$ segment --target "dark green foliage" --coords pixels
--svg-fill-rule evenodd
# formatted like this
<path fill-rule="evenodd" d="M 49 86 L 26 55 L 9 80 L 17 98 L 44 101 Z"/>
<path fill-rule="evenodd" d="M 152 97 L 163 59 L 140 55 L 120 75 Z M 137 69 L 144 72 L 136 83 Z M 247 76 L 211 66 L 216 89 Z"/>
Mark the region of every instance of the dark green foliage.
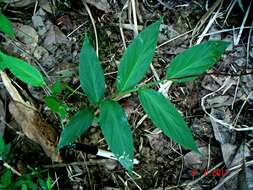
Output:
<path fill-rule="evenodd" d="M 88 98 L 91 103 L 96 104 L 100 102 L 104 96 L 105 87 L 105 83 L 104 74 L 100 63 L 96 55 L 95 51 L 90 44 L 88 38 L 86 37 L 84 41 L 83 46 L 81 50 L 80 57 L 79 74 L 81 86 Z"/>
<path fill-rule="evenodd" d="M 129 171 L 133 170 L 134 149 L 131 129 L 123 109 L 120 104 L 114 101 L 120 96 L 132 92 L 138 91 L 139 98 L 144 110 L 154 123 L 156 127 L 160 128 L 166 135 L 184 147 L 199 152 L 189 128 L 181 115 L 172 103 L 162 95 L 154 90 L 143 87 L 136 87 L 147 71 L 152 60 L 156 46 L 159 31 L 159 27 L 162 19 L 150 25 L 134 39 L 125 52 L 120 62 L 119 69 L 116 82 L 116 86 L 118 91 L 116 95 L 111 95 L 115 98 L 104 98 L 105 84 L 103 71 L 94 49 L 91 46 L 87 37 L 85 38 L 80 57 L 80 64 L 79 71 L 81 86 L 87 96 L 91 106 L 99 110 L 99 125 L 101 126 L 102 132 L 109 147 L 123 166 Z M 216 41 L 209 41 L 188 49 L 173 59 L 167 70 L 166 78 L 175 82 L 183 82 L 192 80 L 204 72 L 217 62 L 228 45 L 228 42 Z M 70 121 L 68 125 L 62 132 L 60 141 L 58 145 L 59 148 L 72 142 L 80 136 L 91 124 L 94 117 L 92 112 L 87 110 L 82 113 L 78 112 Z M 152 85 L 148 84 L 146 86 L 150 87 Z"/>
<path fill-rule="evenodd" d="M 133 169 L 134 149 L 133 144 L 132 133 L 125 113 L 122 107 L 116 102 L 109 100 L 102 102 L 100 108 L 99 123 L 101 127 L 104 136 L 107 143 L 113 152 L 120 162 L 126 169 L 131 171 Z"/>

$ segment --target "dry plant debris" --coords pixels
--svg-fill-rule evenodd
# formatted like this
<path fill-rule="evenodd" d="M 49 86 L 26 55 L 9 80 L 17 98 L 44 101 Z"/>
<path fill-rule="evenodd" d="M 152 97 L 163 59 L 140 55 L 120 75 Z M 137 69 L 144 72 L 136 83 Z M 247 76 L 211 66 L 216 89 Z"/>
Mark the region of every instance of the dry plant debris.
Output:
<path fill-rule="evenodd" d="M 45 177 L 49 174 L 53 181 L 53 189 L 168 189 L 252 189 L 253 117 L 253 52 L 252 19 L 253 2 L 237 0 L 226 1 L 220 0 L 215 2 L 202 0 L 195 1 L 183 0 L 176 1 L 148 0 L 122 0 L 116 1 L 102 0 L 73 2 L 68 0 L 62 1 L 5 0 L 0 3 L 1 11 L 12 21 L 17 38 L 5 38 L 0 32 L 1 50 L 24 60 L 35 66 L 43 73 L 48 85 L 44 89 L 27 86 L 8 72 L 1 73 L 0 94 L 0 133 L 11 146 L 9 165 L 0 166 L 0 175 L 4 174 L 1 169 L 7 166 L 13 171 L 23 175 L 20 165 L 24 168 L 28 165 L 47 172 L 39 174 Z M 216 66 L 193 82 L 183 84 L 166 82 L 154 87 L 176 105 L 185 117 L 193 132 L 195 140 L 202 155 L 198 155 L 181 147 L 159 131 L 155 130 L 139 104 L 135 96 L 125 97 L 120 100 L 131 123 L 135 143 L 135 156 L 140 162 L 134 169 L 134 174 L 129 174 L 115 161 L 72 150 L 65 151 L 65 163 L 53 162 L 61 160 L 56 148 L 59 138 L 59 133 L 77 109 L 86 105 L 85 96 L 81 91 L 78 71 L 79 55 L 85 31 L 96 49 L 103 66 L 108 89 L 107 94 L 111 94 L 114 89 L 110 88 L 116 79 L 117 67 L 124 49 L 141 30 L 161 16 L 165 17 L 160 29 L 158 43 L 150 71 L 142 82 L 157 81 L 165 76 L 164 67 L 179 53 L 191 46 L 206 40 L 220 40 L 229 41 L 230 45 L 225 54 Z M 61 93 L 55 95 L 56 100 L 67 106 L 68 116 L 63 119 L 58 116 L 45 104 L 44 97 L 52 94 L 52 87 L 59 80 L 61 85 Z M 109 149 L 95 121 L 89 130 L 77 142 L 95 145 L 104 150 Z M 33 152 L 38 157 L 34 160 L 22 159 L 29 157 L 28 153 L 19 151 L 15 146 L 29 147 L 24 138 L 28 138 L 41 146 L 45 153 Z M 19 176 L 13 173 L 15 179 Z"/>

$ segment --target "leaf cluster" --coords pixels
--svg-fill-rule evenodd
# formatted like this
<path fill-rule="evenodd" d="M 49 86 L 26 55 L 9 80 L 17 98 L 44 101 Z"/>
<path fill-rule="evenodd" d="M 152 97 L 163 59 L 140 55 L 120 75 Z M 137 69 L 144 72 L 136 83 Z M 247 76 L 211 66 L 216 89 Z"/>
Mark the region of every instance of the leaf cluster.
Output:
<path fill-rule="evenodd" d="M 43 190 L 52 190 L 53 184 L 52 178 L 51 178 L 49 174 L 48 175 L 46 179 L 36 170 L 28 166 L 28 169 L 32 170 L 31 171 L 31 172 L 27 174 L 21 174 L 23 175 L 17 177 L 13 175 L 12 171 L 11 170 L 7 168 L 1 171 L 0 172 L 0 189 L 9 190 L 14 190 L 18 189 L 25 190 L 29 189 L 33 190 L 37 190 L 39 186 Z M 10 144 L 6 145 L 2 136 L 0 136 L 0 159 L 3 163 L 8 161 L 8 155 L 10 151 Z"/>
<path fill-rule="evenodd" d="M 109 97 L 105 97 L 105 79 L 103 69 L 94 49 L 86 35 L 80 54 L 79 75 L 81 86 L 90 103 L 89 107 L 81 109 L 72 117 L 67 125 L 62 131 L 58 145 L 58 149 L 72 143 L 82 135 L 91 126 L 93 121 L 98 119 L 96 114 L 99 110 L 98 122 L 108 145 L 119 161 L 128 171 L 133 171 L 134 147 L 131 128 L 124 110 L 120 104 L 115 100 L 124 95 L 133 92 L 137 92 L 141 105 L 156 127 L 163 131 L 170 138 L 184 147 L 192 150 L 198 153 L 198 150 L 191 132 L 184 119 L 171 102 L 160 93 L 150 88 L 154 83 L 149 83 L 140 87 L 138 84 L 144 77 L 148 70 L 154 56 L 159 32 L 159 29 L 162 19 L 160 19 L 147 27 L 133 40 L 124 53 L 119 64 L 116 82 L 116 93 Z M 165 78 L 161 81 L 168 80 L 177 83 L 186 82 L 192 80 L 213 66 L 219 59 L 228 45 L 228 42 L 218 41 L 208 41 L 190 48 L 175 57 L 167 68 Z M 37 86 L 41 86 L 45 85 L 44 79 L 38 70 L 24 61 L 15 57 L 7 55 L 0 51 L 0 70 L 8 69 L 19 79 L 30 85 Z M 57 96 L 62 90 L 61 85 L 57 83 L 51 88 L 52 95 L 45 97 L 45 102 L 52 110 L 60 115 L 61 119 L 66 118 L 67 114 L 68 106 L 59 100 Z M 0 12 L 0 31 L 13 38 L 15 35 L 11 22 Z M 9 175 L 8 171 L 4 175 L 8 177 Z"/>
<path fill-rule="evenodd" d="M 0 50 L 0 70 L 10 69 L 11 73 L 13 74 L 19 79 L 24 82 L 30 85 L 37 87 L 41 87 L 45 85 L 45 83 L 43 77 L 39 71 L 33 66 L 22 60 L 13 56 L 11 56 L 7 55 Z M 1 12 L 0 13 L 0 31 L 4 33 L 6 35 L 10 37 L 14 37 L 15 35 L 14 30 L 12 26 L 12 24 L 6 16 Z"/>
<path fill-rule="evenodd" d="M 103 69 L 94 49 L 91 45 L 86 35 L 80 55 L 79 75 L 81 86 L 90 103 L 90 107 L 79 110 L 70 120 L 66 127 L 62 131 L 58 146 L 59 149 L 73 142 L 85 132 L 89 128 L 96 117 L 95 113 L 99 110 L 98 122 L 107 143 L 111 150 L 115 155 L 121 164 L 129 171 L 133 171 L 134 148 L 131 127 L 123 108 L 115 99 L 131 92 L 137 92 L 141 104 L 143 108 L 156 127 L 160 129 L 170 138 L 184 147 L 192 150 L 198 153 L 198 150 L 191 132 L 184 119 L 171 102 L 157 91 L 147 88 L 152 86 L 152 84 L 147 84 L 143 86 L 138 86 L 138 84 L 144 77 L 152 61 L 156 47 L 159 30 L 162 18 L 149 26 L 136 37 L 128 47 L 121 58 L 118 70 L 116 82 L 116 93 L 109 97 L 105 97 L 105 81 Z M 167 67 L 166 76 L 162 81 L 169 80 L 180 83 L 192 80 L 214 65 L 222 55 L 228 45 L 228 42 L 218 41 L 208 41 L 190 48 L 175 57 Z"/>

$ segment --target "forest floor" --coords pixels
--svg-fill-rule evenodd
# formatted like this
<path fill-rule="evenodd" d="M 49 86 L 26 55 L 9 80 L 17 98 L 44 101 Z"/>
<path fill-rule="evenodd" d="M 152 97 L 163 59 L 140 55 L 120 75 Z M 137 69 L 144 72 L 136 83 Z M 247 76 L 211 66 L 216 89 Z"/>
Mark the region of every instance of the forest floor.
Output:
<path fill-rule="evenodd" d="M 49 87 L 59 81 L 64 90 L 56 97 L 70 108 L 67 117 L 63 119 L 49 109 L 45 102 L 44 98 L 48 93 L 47 89 L 36 88 L 26 85 L 8 73 L 14 85 L 25 101 L 30 102 L 37 110 L 39 119 L 53 127 L 58 135 L 71 117 L 79 108 L 87 104 L 86 98 L 81 95 L 80 83 L 78 75 L 79 55 L 85 33 L 87 33 L 94 48 L 98 50 L 99 58 L 104 69 L 108 96 L 115 91 L 115 82 L 117 74 L 117 66 L 126 46 L 133 40 L 138 28 L 139 32 L 162 16 L 164 17 L 161 25 L 157 47 L 151 68 L 143 81 L 157 81 L 164 77 L 167 66 L 176 55 L 193 45 L 209 40 L 221 40 L 231 42 L 222 57 L 214 67 L 196 79 L 183 84 L 176 83 L 169 87 L 158 85 L 153 89 L 162 90 L 182 114 L 193 133 L 194 138 L 202 155 L 197 154 L 180 146 L 155 128 L 149 119 L 145 115 L 135 94 L 119 101 L 124 108 L 132 127 L 135 151 L 135 157 L 140 163 L 134 166 L 134 172 L 131 176 L 117 161 L 74 150 L 65 153 L 65 161 L 60 163 L 51 160 L 42 149 L 43 145 L 36 142 L 22 131 L 22 125 L 29 125 L 34 116 L 26 113 L 27 109 L 16 109 L 11 106 L 12 98 L 4 85 L 0 81 L 0 133 L 9 148 L 8 156 L 0 167 L 1 184 L 4 180 L 3 174 L 8 166 L 13 169 L 12 184 L 20 180 L 25 183 L 30 180 L 37 185 L 37 189 L 48 189 L 41 184 L 47 180 L 49 175 L 53 185 L 52 189 L 68 190 L 95 189 L 109 190 L 130 189 L 150 189 L 154 190 L 169 189 L 230 189 L 253 189 L 253 170 L 252 166 L 253 138 L 253 61 L 253 37 L 252 33 L 253 19 L 253 8 L 249 1 L 231 0 L 232 1 L 184 0 L 175 1 L 149 0 L 118 1 L 106 0 L 66 1 L 54 0 L 4 0 L 0 3 L 2 11 L 12 22 L 16 32 L 15 39 L 1 40 L 0 48 L 9 54 L 23 59 L 37 67 L 43 73 Z M 99 127 L 95 123 L 88 131 L 79 138 L 78 142 L 96 146 L 104 150 L 109 150 Z M 38 120 L 35 126 L 44 127 Z M 136 2 L 134 7 L 130 2 Z M 45 135 L 51 135 L 46 130 Z"/>

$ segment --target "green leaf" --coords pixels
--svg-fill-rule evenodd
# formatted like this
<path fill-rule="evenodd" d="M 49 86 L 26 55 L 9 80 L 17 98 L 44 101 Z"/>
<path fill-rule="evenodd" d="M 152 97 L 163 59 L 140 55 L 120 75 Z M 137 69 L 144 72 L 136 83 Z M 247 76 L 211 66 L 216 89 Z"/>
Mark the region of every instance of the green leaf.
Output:
<path fill-rule="evenodd" d="M 94 115 L 92 110 L 88 109 L 83 109 L 79 111 L 78 111 L 71 119 L 67 125 L 63 130 L 61 134 L 58 146 L 58 150 L 59 149 L 71 143 L 81 136 L 90 126 L 92 123 Z"/>
<path fill-rule="evenodd" d="M 3 58 L 4 54 L 0 51 L 0 70 L 3 70 L 7 68 L 7 65 L 5 63 Z"/>
<path fill-rule="evenodd" d="M 228 42 L 220 41 L 208 41 L 192 47 L 191 47 L 175 57 L 169 65 L 167 69 L 166 76 L 167 79 L 170 80 L 177 82 L 184 82 L 189 81 L 195 79 L 199 75 L 203 73 L 210 68 L 217 62 L 228 46 L 229 44 Z"/>
<path fill-rule="evenodd" d="M 0 54 L 2 58 L 4 63 L 9 70 L 18 78 L 24 82 L 28 84 L 33 86 L 40 87 L 44 85 L 45 83 L 43 78 L 41 74 L 36 68 L 22 60 L 12 56 L 5 55 L 5 54 L 1 52 Z"/>
<path fill-rule="evenodd" d="M 34 183 L 31 179 L 27 179 L 25 182 L 29 188 L 29 189 L 33 190 L 37 190 L 38 188 L 37 184 Z"/>
<path fill-rule="evenodd" d="M 49 190 L 53 189 L 52 188 L 53 181 L 49 174 L 48 173 L 47 182 L 46 180 L 47 188 Z"/>
<path fill-rule="evenodd" d="M 106 141 L 112 151 L 118 159 L 121 164 L 128 170 L 131 171 L 133 168 L 134 147 L 133 144 L 132 133 L 125 113 L 121 106 L 116 102 L 108 100 L 103 102 L 102 103 L 100 107 L 99 123 Z"/>
<path fill-rule="evenodd" d="M 88 37 L 86 35 L 81 51 L 80 56 L 79 75 L 82 89 L 86 94 L 90 102 L 96 104 L 104 97 L 105 85 L 104 73 L 103 72 L 102 67 L 98 59 L 95 51 L 91 45 L 90 45 Z"/>
<path fill-rule="evenodd" d="M 56 94 L 60 94 L 62 91 L 62 85 L 60 80 L 57 80 L 52 86 L 50 89 L 52 93 L 56 95 Z"/>
<path fill-rule="evenodd" d="M 0 160 L 2 160 L 2 158 L 5 154 L 5 143 L 3 138 L 0 134 Z"/>
<path fill-rule="evenodd" d="M 176 142 L 187 148 L 191 149 L 197 152 L 198 152 L 198 150 L 190 130 L 182 117 L 178 112 L 172 103 L 163 96 L 163 95 L 156 91 L 151 89 L 143 89 L 138 92 L 140 101 L 145 111 L 156 127 L 160 128 L 165 134 L 166 135 Z"/>
<path fill-rule="evenodd" d="M 0 11 L 0 31 L 1 31 L 6 34 L 10 36 L 10 37 L 14 37 L 15 35 L 12 25 L 11 21 Z"/>
<path fill-rule="evenodd" d="M 123 92 L 135 87 L 138 83 L 139 81 L 143 79 L 144 76 L 148 69 L 153 57 L 157 42 L 159 31 L 159 27 L 162 20 L 163 19 L 160 19 L 146 28 L 146 29 L 139 34 L 128 47 L 125 52 L 122 58 L 121 59 L 118 71 L 117 79 L 116 84 L 118 91 Z"/>
<path fill-rule="evenodd" d="M 3 70 L 7 68 L 4 62 L 1 62 L 1 60 L 0 60 L 0 70 Z M 0 58 L 1 59 L 1 58 Z"/>
<path fill-rule="evenodd" d="M 46 181 L 41 178 L 38 179 L 40 187 L 44 190 L 52 190 L 52 187 L 53 181 L 49 174 L 48 175 L 47 180 Z"/>
<path fill-rule="evenodd" d="M 40 187 L 44 190 L 48 190 L 47 186 L 46 181 L 41 178 L 38 179 Z"/>
<path fill-rule="evenodd" d="M 23 184 L 27 182 L 21 177 L 20 177 L 16 179 L 14 184 L 11 185 L 11 189 L 16 189 L 17 187 L 21 187 L 22 185 Z"/>
<path fill-rule="evenodd" d="M 61 118 L 62 119 L 66 118 L 67 114 L 68 114 L 66 110 L 68 109 L 68 107 L 65 103 L 61 102 L 60 102 L 53 96 L 46 96 L 45 98 L 45 102 L 50 109 L 54 112 L 59 114 Z"/>
<path fill-rule="evenodd" d="M 27 185 L 26 184 L 22 184 L 21 190 L 27 190 Z"/>
<path fill-rule="evenodd" d="M 11 170 L 8 169 L 6 170 L 5 171 L 1 177 L 0 182 L 1 185 L 6 188 L 10 185 L 11 185 L 12 181 L 12 175 Z"/>

